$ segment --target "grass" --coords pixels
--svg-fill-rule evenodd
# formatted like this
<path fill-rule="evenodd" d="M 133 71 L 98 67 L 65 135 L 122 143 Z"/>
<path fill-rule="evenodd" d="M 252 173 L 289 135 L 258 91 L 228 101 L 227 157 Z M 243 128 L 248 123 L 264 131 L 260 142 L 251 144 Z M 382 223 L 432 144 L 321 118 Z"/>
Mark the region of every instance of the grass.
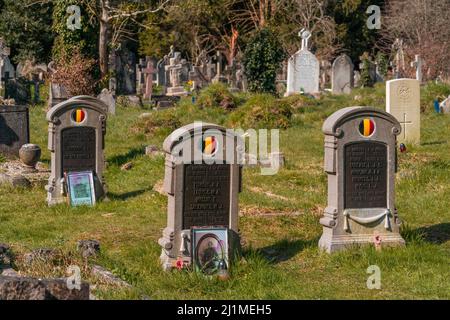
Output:
<path fill-rule="evenodd" d="M 69 264 L 81 265 L 83 279 L 95 285 L 94 294 L 103 299 L 139 299 L 145 296 L 155 299 L 450 299 L 450 214 L 448 209 L 450 205 L 450 155 L 449 151 L 450 117 L 432 113 L 432 95 L 449 89 L 429 86 L 422 89 L 427 98 L 423 100 L 422 145 L 408 148 L 408 153 L 399 154 L 396 201 L 399 214 L 404 222 L 402 233 L 408 244 L 403 248 L 383 249 L 380 253 L 371 247 L 356 248 L 332 255 L 320 252 L 317 245 L 322 229 L 318 221 L 326 204 L 327 183 L 323 167 L 323 136 L 321 129 L 324 119 L 339 108 L 354 105 L 369 105 L 384 109 L 384 89 L 380 86 L 356 90 L 349 96 L 324 95 L 320 100 L 297 101 L 289 100 L 292 105 L 296 103 L 302 106 L 293 109 L 290 126 L 281 131 L 281 149 L 286 155 L 287 164 L 276 176 L 260 176 L 258 168 L 245 168 L 244 173 L 244 187 L 240 199 L 241 212 L 240 227 L 245 244 L 242 260 L 235 264 L 229 281 L 223 282 L 187 272 L 162 272 L 159 263 L 160 248 L 157 242 L 166 223 L 166 197 L 153 190 L 153 186 L 164 177 L 164 161 L 163 157 L 149 158 L 143 154 L 143 146 L 151 144 L 161 146 L 164 138 L 173 130 L 167 123 L 186 124 L 195 120 L 202 120 L 226 125 L 231 117 L 229 112 L 213 107 L 198 109 L 186 98 L 177 109 L 152 113 L 151 120 L 138 120 L 138 116 L 146 111 L 118 106 L 116 116 L 109 118 L 105 150 L 108 164 L 106 174 L 110 201 L 101 203 L 92 208 L 47 207 L 45 190 L 40 186 L 29 190 L 0 190 L 0 241 L 10 244 L 16 256 L 15 267 L 22 273 L 37 276 L 62 276 Z M 43 148 L 42 162 L 49 163 L 50 155 L 47 149 L 47 128 L 44 105 L 37 105 L 31 109 L 31 140 Z M 106 284 L 88 272 L 90 263 L 100 264 L 133 285 L 133 289 L 122 289 Z M 27 266 L 20 257 L 25 253 L 42 246 L 58 249 L 59 258 L 50 263 Z M 101 256 L 89 263 L 81 259 L 76 251 L 76 242 L 81 239 L 98 239 L 101 243 Z M 366 286 L 369 265 L 377 265 L 381 268 L 382 290 L 369 290 Z M 130 171 L 120 171 L 121 165 L 131 160 L 134 165 Z M 149 126 L 155 126 L 154 130 L 144 130 Z M 246 98 L 239 97 L 242 106 Z M 269 212 L 279 215 L 263 215 Z"/>

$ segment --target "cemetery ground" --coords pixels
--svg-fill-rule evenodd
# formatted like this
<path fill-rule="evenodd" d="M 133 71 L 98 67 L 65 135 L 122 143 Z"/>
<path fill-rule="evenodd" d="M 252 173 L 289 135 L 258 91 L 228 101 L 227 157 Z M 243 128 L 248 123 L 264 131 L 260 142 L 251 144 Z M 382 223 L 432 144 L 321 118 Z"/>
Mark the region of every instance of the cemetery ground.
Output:
<path fill-rule="evenodd" d="M 402 234 L 407 244 L 402 248 L 382 248 L 380 253 L 372 247 L 356 248 L 331 255 L 318 251 L 318 241 L 322 231 L 319 219 L 326 204 L 327 182 L 323 167 L 323 121 L 336 110 L 349 106 L 372 106 L 385 109 L 385 86 L 381 83 L 374 88 L 356 89 L 348 96 L 324 95 L 318 99 L 297 96 L 277 100 L 265 95 L 242 95 L 230 97 L 239 107 L 229 112 L 215 103 L 217 94 L 210 89 L 202 93 L 194 106 L 189 98 L 184 98 L 178 107 L 161 111 L 150 111 L 118 105 L 116 116 L 109 117 L 106 139 L 106 180 L 110 199 L 93 207 L 70 208 L 66 205 L 47 207 L 45 186 L 35 186 L 30 190 L 2 189 L 0 193 L 0 241 L 12 245 L 15 269 L 22 274 L 42 277 L 65 276 L 68 265 L 79 265 L 82 271 L 82 279 L 94 285 L 93 294 L 100 299 L 261 299 L 450 299 L 450 293 L 450 139 L 450 117 L 434 113 L 432 101 L 438 94 L 450 95 L 450 87 L 433 84 L 422 87 L 422 146 L 407 146 L 407 152 L 398 154 L 398 171 L 396 183 L 396 204 L 402 223 Z M 167 197 L 157 192 L 164 175 L 164 158 L 160 154 L 152 157 L 144 154 L 144 147 L 151 144 L 161 148 L 163 139 L 176 127 L 195 121 L 201 120 L 231 127 L 243 124 L 244 130 L 253 125 L 284 127 L 280 132 L 280 148 L 286 158 L 286 166 L 273 176 L 262 176 L 259 168 L 244 167 L 243 190 L 240 196 L 240 229 L 244 241 L 243 258 L 232 266 L 230 279 L 224 282 L 185 271 L 163 272 L 159 260 L 161 249 L 157 242 L 166 223 Z M 30 108 L 31 142 L 43 147 L 42 161 L 48 165 L 50 161 L 47 147 L 47 127 L 44 104 Z M 95 258 L 85 261 L 76 250 L 77 240 L 95 239 L 101 242 L 101 253 Z M 133 286 L 129 288 L 108 284 L 89 271 L 93 264 L 101 265 Z M 37 248 L 54 248 L 57 253 L 52 259 L 27 265 L 23 255 Z M 378 265 L 381 270 L 381 290 L 369 290 L 366 285 L 369 265 Z M 129 161 L 133 164 L 130 170 L 120 170 Z M 151 113 L 146 117 L 138 119 L 143 112 Z"/>

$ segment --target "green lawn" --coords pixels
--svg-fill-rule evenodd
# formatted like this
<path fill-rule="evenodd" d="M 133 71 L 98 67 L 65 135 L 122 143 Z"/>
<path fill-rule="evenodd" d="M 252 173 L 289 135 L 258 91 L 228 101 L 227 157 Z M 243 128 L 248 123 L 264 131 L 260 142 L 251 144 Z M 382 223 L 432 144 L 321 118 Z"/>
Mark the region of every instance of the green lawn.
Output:
<path fill-rule="evenodd" d="M 422 146 L 408 147 L 408 153 L 400 154 L 396 201 L 400 217 L 404 222 L 402 233 L 407 243 L 406 247 L 387 249 L 377 252 L 372 247 L 358 248 L 332 255 L 318 251 L 318 241 L 322 230 L 319 219 L 326 204 L 326 175 L 323 171 L 323 136 L 321 129 L 324 119 L 337 109 L 353 105 L 384 107 L 384 86 L 373 89 L 356 90 L 350 97 L 326 96 L 294 112 L 289 128 L 281 130 L 281 149 L 286 155 L 286 166 L 276 176 L 261 176 L 258 168 L 244 168 L 244 189 L 240 197 L 241 216 L 240 227 L 245 242 L 243 258 L 234 266 L 230 280 L 226 282 L 205 278 L 189 272 L 162 272 L 159 263 L 160 248 L 157 242 L 166 223 L 166 197 L 153 190 L 153 186 L 164 177 L 164 161 L 162 157 L 150 158 L 143 154 L 142 147 L 149 144 L 161 145 L 170 128 L 163 128 L 144 134 L 137 119 L 140 114 L 148 111 L 118 107 L 116 116 L 111 116 L 108 122 L 105 153 L 108 163 L 106 175 L 110 201 L 101 203 L 93 208 L 70 208 L 64 205 L 48 208 L 44 187 L 36 187 L 31 190 L 0 190 L 0 241 L 11 245 L 16 257 L 15 267 L 22 273 L 41 277 L 64 275 L 67 267 L 73 263 L 83 267 L 83 278 L 95 286 L 93 292 L 100 299 L 139 299 L 145 296 L 155 299 L 450 299 L 450 291 L 450 182 L 450 116 L 434 114 L 431 110 L 434 89 L 423 88 Z M 226 123 L 228 119 L 227 111 L 198 109 L 192 106 L 162 111 L 167 120 L 176 117 L 182 125 L 195 119 Z M 47 126 L 43 105 L 31 108 L 31 142 L 39 144 L 43 150 L 42 162 L 49 163 L 49 152 L 47 148 Z M 50 264 L 26 266 L 22 261 L 22 254 L 41 247 L 60 249 L 61 256 Z M 125 290 L 104 283 L 88 272 L 91 263 L 99 263 L 133 285 L 133 289 Z M 76 251 L 76 242 L 81 239 L 96 239 L 100 241 L 102 253 L 95 261 L 83 262 Z M 366 269 L 371 265 L 378 265 L 381 270 L 382 290 L 368 290 Z M 131 160 L 134 165 L 130 171 L 120 171 L 121 165 Z M 189 107 L 189 114 L 180 114 Z"/>

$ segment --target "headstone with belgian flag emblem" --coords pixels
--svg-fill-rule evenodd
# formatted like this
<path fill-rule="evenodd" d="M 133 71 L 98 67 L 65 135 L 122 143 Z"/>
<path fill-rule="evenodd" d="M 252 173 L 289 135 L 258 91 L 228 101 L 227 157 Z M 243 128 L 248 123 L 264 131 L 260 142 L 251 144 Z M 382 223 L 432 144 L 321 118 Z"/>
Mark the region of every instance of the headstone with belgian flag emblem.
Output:
<path fill-rule="evenodd" d="M 337 111 L 326 120 L 323 126 L 323 131 L 325 135 L 325 157 L 324 162 L 325 170 L 328 176 L 328 204 L 320 221 L 323 226 L 323 233 L 319 243 L 320 248 L 328 252 L 334 252 L 354 245 L 373 244 L 375 235 L 385 245 L 403 245 L 404 241 L 399 232 L 399 226 L 400 222 L 395 205 L 395 177 L 397 166 L 397 136 L 401 133 L 402 127 L 395 117 L 386 112 L 371 107 L 348 107 Z"/>
<path fill-rule="evenodd" d="M 66 173 L 73 172 L 92 171 L 94 175 L 94 181 L 96 198 L 99 199 L 105 195 L 106 191 L 103 175 L 104 167 L 104 137 L 106 133 L 106 125 L 108 106 L 103 102 L 96 98 L 88 96 L 77 96 L 56 105 L 47 112 L 47 120 L 49 124 L 49 129 L 48 148 L 51 152 L 51 173 L 48 184 L 46 188 L 48 193 L 47 198 L 48 204 L 51 205 L 68 201 L 67 197 L 64 179 Z"/>
<path fill-rule="evenodd" d="M 161 261 L 164 270 L 169 270 L 179 265 L 190 265 L 192 260 L 191 244 L 191 228 L 198 228 L 219 227 L 228 229 L 230 236 L 230 249 L 235 252 L 239 250 L 238 217 L 238 195 L 241 189 L 241 174 L 243 156 L 242 139 L 232 131 L 214 124 L 197 122 L 180 128 L 166 138 L 163 145 L 163 149 L 166 155 L 164 189 L 168 196 L 168 210 L 167 225 L 159 242 L 162 248 Z"/>

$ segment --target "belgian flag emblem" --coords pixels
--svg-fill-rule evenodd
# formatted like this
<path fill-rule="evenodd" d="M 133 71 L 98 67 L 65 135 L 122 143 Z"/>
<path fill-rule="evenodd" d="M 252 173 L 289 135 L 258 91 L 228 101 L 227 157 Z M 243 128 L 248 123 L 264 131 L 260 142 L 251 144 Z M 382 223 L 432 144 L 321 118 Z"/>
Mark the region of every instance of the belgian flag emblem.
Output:
<path fill-rule="evenodd" d="M 86 115 L 84 110 L 80 109 L 77 109 L 73 111 L 72 116 L 72 120 L 76 123 L 82 123 L 85 119 Z"/>
<path fill-rule="evenodd" d="M 359 126 L 359 130 L 362 136 L 368 137 L 372 135 L 375 129 L 375 124 L 373 120 L 367 118 L 362 120 Z"/>
<path fill-rule="evenodd" d="M 214 136 L 211 136 L 203 138 L 202 143 L 202 152 L 206 155 L 212 155 L 216 152 L 217 146 L 217 141 L 215 137 Z"/>

